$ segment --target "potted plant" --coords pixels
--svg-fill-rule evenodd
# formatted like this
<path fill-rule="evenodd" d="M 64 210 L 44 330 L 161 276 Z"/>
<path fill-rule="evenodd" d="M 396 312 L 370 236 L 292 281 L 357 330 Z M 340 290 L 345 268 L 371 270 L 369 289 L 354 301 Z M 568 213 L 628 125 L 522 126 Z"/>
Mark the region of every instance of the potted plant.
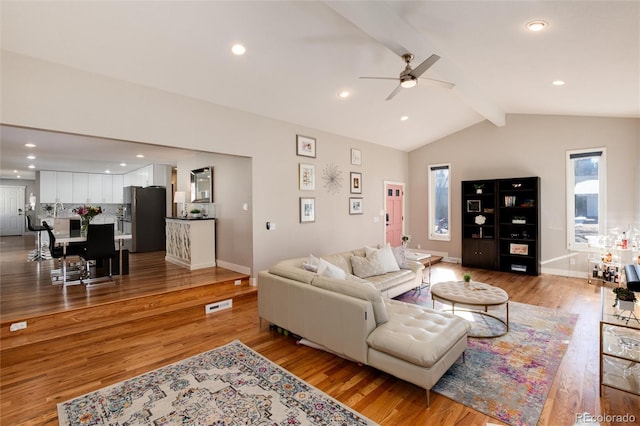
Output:
<path fill-rule="evenodd" d="M 201 212 L 201 210 L 196 208 L 192 209 L 191 208 L 190 213 L 189 211 L 191 217 L 199 217 Z"/>
<path fill-rule="evenodd" d="M 401 237 L 402 243 L 405 246 L 407 246 L 409 241 L 410 241 L 411 237 L 408 235 L 404 235 Z"/>
<path fill-rule="evenodd" d="M 615 301 L 613 306 L 618 308 L 623 311 L 633 311 L 635 307 L 635 303 L 637 300 L 635 293 L 629 289 L 625 287 L 618 287 L 613 289 L 613 291 L 616 296 Z"/>
<path fill-rule="evenodd" d="M 482 194 L 483 192 L 484 184 L 474 184 L 473 186 L 476 191 L 476 194 Z"/>
<path fill-rule="evenodd" d="M 469 272 L 465 273 L 464 272 L 463 279 L 466 287 L 468 287 L 471 281 L 472 275 L 471 277 L 471 273 L 467 273 Z"/>

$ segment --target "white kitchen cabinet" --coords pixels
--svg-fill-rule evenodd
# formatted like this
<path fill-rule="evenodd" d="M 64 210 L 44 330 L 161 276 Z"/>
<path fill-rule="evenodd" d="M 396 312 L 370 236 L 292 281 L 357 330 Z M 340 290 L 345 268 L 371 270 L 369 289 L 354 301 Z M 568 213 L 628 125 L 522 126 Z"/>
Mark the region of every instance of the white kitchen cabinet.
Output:
<path fill-rule="evenodd" d="M 102 203 L 107 203 L 104 199 L 103 190 L 103 174 L 88 174 L 88 184 L 87 203 L 97 204 Z"/>
<path fill-rule="evenodd" d="M 40 202 L 53 204 L 57 202 L 66 203 L 73 203 L 73 173 L 69 172 L 41 171 L 40 174 Z"/>
<path fill-rule="evenodd" d="M 89 190 L 89 185 L 88 174 L 84 173 L 73 173 L 73 198 L 72 202 L 79 204 L 86 204 Z"/>
<path fill-rule="evenodd" d="M 53 171 L 40 171 L 40 195 L 39 193 L 41 203 L 49 203 L 54 204 L 57 200 L 57 172 Z"/>
<path fill-rule="evenodd" d="M 101 188 L 102 199 L 101 201 L 108 204 L 113 203 L 113 176 L 108 174 L 100 175 L 102 187 Z"/>
<path fill-rule="evenodd" d="M 125 175 L 112 175 L 112 203 L 117 204 L 121 204 L 123 201 L 124 176 Z"/>
<path fill-rule="evenodd" d="M 57 172 L 57 192 L 59 201 L 63 203 L 73 203 L 73 173 L 69 172 Z"/>

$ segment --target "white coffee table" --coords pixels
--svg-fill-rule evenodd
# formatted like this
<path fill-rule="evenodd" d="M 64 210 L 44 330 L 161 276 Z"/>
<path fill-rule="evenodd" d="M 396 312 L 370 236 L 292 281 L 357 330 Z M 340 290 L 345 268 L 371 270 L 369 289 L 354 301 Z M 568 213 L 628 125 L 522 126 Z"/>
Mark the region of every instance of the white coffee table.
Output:
<path fill-rule="evenodd" d="M 491 338 L 503 336 L 509 331 L 509 295 L 502 289 L 483 283 L 474 281 L 467 283 L 460 281 L 450 281 L 446 282 L 435 283 L 431 287 L 431 292 L 434 309 L 435 307 L 435 301 L 441 301 L 450 304 L 452 313 L 455 313 L 456 305 L 474 308 L 465 310 L 489 317 L 493 318 L 504 325 L 504 331 L 498 334 L 482 335 L 469 335 L 470 337 L 487 338 Z M 489 307 L 501 306 L 505 304 L 506 312 L 506 321 L 503 319 L 488 312 Z M 475 309 L 483 306 L 483 310 Z"/>

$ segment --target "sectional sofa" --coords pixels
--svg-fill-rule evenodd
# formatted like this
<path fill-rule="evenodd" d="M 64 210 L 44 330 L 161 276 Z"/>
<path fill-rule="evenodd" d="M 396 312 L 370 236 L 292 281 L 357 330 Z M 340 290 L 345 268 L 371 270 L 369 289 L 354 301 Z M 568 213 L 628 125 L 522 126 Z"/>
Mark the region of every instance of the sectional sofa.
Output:
<path fill-rule="evenodd" d="M 285 329 L 301 338 L 301 342 L 362 364 L 371 366 L 426 389 L 427 405 L 429 404 L 429 390 L 465 351 L 470 324 L 464 319 L 428 308 L 389 299 L 421 285 L 423 265 L 417 262 L 403 261 L 401 256 L 396 257 L 395 267 L 389 256 L 390 247 L 377 248 L 364 248 L 326 256 L 291 259 L 280 262 L 267 271 L 260 271 L 258 278 L 258 305 L 260 318 Z"/>

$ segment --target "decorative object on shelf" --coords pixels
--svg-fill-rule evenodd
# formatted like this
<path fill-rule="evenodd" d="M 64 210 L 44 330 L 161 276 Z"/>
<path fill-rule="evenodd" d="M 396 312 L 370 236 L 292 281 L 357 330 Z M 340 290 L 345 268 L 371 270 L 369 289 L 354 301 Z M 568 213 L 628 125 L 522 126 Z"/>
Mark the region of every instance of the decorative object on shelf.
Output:
<path fill-rule="evenodd" d="M 479 215 L 475 216 L 474 220 L 477 225 L 484 225 L 486 222 L 486 217 L 483 215 Z"/>
<path fill-rule="evenodd" d="M 467 212 L 480 212 L 481 210 L 481 201 L 479 200 L 467 200 Z"/>
<path fill-rule="evenodd" d="M 299 190 L 315 190 L 315 166 L 310 164 L 306 164 L 300 163 L 299 166 Z"/>
<path fill-rule="evenodd" d="M 409 235 L 404 235 L 401 237 L 402 245 L 407 246 L 409 241 L 411 240 L 411 236 Z"/>
<path fill-rule="evenodd" d="M 506 196 L 504 197 L 505 203 L 505 207 L 514 207 L 516 202 L 516 197 L 514 196 Z"/>
<path fill-rule="evenodd" d="M 634 292 L 625 287 L 617 287 L 612 290 L 616 297 L 613 306 L 618 308 L 623 311 L 630 311 L 633 313 L 637 299 Z"/>
<path fill-rule="evenodd" d="M 356 194 L 361 194 L 362 192 L 362 173 L 355 172 L 351 172 L 350 175 L 350 192 Z"/>
<path fill-rule="evenodd" d="M 192 209 L 191 209 L 189 213 L 189 216 L 193 218 L 197 218 L 201 216 L 201 210 L 196 208 Z"/>
<path fill-rule="evenodd" d="M 520 216 L 514 216 L 512 219 L 512 223 L 515 224 L 526 224 L 526 217 Z"/>
<path fill-rule="evenodd" d="M 299 201 L 300 207 L 299 205 L 300 213 L 299 211 L 300 217 L 300 223 L 308 223 L 315 222 L 315 197 L 300 197 Z"/>
<path fill-rule="evenodd" d="M 363 213 L 363 198 L 361 197 L 350 197 L 349 200 L 349 214 L 354 215 L 364 214 Z"/>
<path fill-rule="evenodd" d="M 174 203 L 180 205 L 180 210 L 178 214 L 179 217 L 185 217 L 186 215 L 185 205 L 186 199 L 186 193 L 183 191 L 176 191 L 174 194 Z"/>
<path fill-rule="evenodd" d="M 510 254 L 521 255 L 525 256 L 528 255 L 528 245 L 524 244 L 510 243 L 509 250 L 510 248 L 509 252 Z"/>
<path fill-rule="evenodd" d="M 301 156 L 316 158 L 316 139 L 306 136 L 300 135 L 296 135 L 296 155 Z"/>
<path fill-rule="evenodd" d="M 362 163 L 361 151 L 359 149 L 351 148 L 351 164 L 354 165 L 361 165 Z"/>
<path fill-rule="evenodd" d="M 322 174 L 322 178 L 324 182 L 324 186 L 331 195 L 337 195 L 340 191 L 342 187 L 342 173 L 339 169 L 337 165 L 331 163 L 324 167 Z"/>
<path fill-rule="evenodd" d="M 81 232 L 86 233 L 89 224 L 94 217 L 102 213 L 102 209 L 100 206 L 96 207 L 90 206 L 82 206 L 74 209 L 72 211 L 80 216 L 81 220 Z"/>
<path fill-rule="evenodd" d="M 476 192 L 476 194 L 482 194 L 483 192 L 484 184 L 474 184 L 473 186 Z"/>

